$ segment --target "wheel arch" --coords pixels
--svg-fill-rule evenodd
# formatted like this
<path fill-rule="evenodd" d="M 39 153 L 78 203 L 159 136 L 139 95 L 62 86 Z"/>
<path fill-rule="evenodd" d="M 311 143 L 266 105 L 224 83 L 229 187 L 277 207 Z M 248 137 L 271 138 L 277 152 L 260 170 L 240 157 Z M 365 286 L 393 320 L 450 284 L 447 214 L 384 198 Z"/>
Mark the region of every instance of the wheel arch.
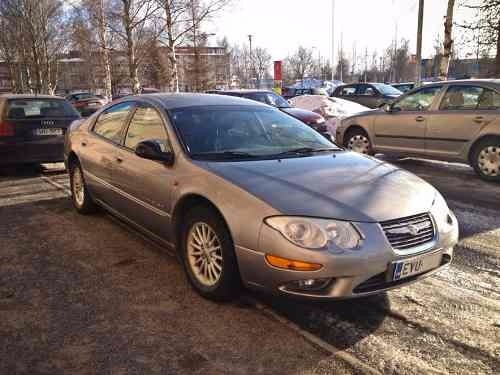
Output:
<path fill-rule="evenodd" d="M 186 214 L 191 208 L 198 206 L 205 206 L 215 211 L 222 219 L 232 239 L 233 237 L 226 219 L 220 209 L 208 198 L 198 193 L 189 193 L 179 199 L 174 208 L 172 215 L 171 225 L 172 231 L 172 237 L 175 247 L 179 252 L 179 246 L 182 240 L 181 237 L 182 233 L 181 228 L 183 222 Z"/>
<path fill-rule="evenodd" d="M 472 165 L 473 161 L 472 159 L 475 149 L 477 145 L 486 140 L 491 138 L 494 139 L 498 139 L 500 142 L 500 135 L 498 134 L 488 134 L 490 133 L 482 135 L 473 142 L 469 148 L 467 158 L 468 160 L 470 165 Z"/>
<path fill-rule="evenodd" d="M 350 134 L 357 130 L 359 130 L 365 133 L 369 140 L 371 141 L 370 136 L 368 132 L 363 126 L 358 124 L 359 123 L 355 123 L 351 125 L 344 131 L 343 145 L 346 146 L 346 141 L 347 143 Z"/>

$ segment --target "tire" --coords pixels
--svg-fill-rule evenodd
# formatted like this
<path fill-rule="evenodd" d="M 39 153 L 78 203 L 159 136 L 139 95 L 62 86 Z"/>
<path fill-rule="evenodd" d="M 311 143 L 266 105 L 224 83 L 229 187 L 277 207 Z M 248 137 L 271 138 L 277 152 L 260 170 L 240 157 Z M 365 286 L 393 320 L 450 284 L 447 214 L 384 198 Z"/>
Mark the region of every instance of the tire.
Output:
<path fill-rule="evenodd" d="M 470 159 L 470 164 L 481 179 L 488 181 L 499 182 L 500 180 L 500 137 L 491 137 L 479 141 L 473 148 Z"/>
<path fill-rule="evenodd" d="M 344 148 L 360 153 L 370 155 L 374 155 L 373 149 L 370 138 L 364 130 L 360 128 L 355 128 L 348 131 L 345 138 L 344 143 Z"/>
<path fill-rule="evenodd" d="M 95 212 L 97 208 L 88 190 L 84 180 L 82 168 L 78 162 L 72 162 L 69 167 L 70 183 L 71 193 L 71 199 L 74 207 L 78 213 L 83 214 L 89 214 Z"/>
<path fill-rule="evenodd" d="M 181 255 L 184 267 L 189 280 L 194 289 L 203 297 L 216 301 L 229 301 L 237 297 L 241 289 L 241 282 L 232 239 L 224 221 L 215 210 L 207 206 L 196 206 L 187 213 L 183 222 L 182 229 Z M 211 240 L 203 241 L 202 232 L 205 237 Z"/>

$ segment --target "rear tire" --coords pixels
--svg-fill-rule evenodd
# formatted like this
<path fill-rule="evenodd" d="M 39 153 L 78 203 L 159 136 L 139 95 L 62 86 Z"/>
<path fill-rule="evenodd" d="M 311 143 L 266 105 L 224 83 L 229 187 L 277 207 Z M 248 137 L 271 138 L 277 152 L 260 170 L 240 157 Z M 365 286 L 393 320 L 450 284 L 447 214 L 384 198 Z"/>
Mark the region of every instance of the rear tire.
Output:
<path fill-rule="evenodd" d="M 374 155 L 372 144 L 368 135 L 363 129 L 359 128 L 355 128 L 348 131 L 345 138 L 344 143 L 345 148 L 360 153 L 370 155 Z"/>
<path fill-rule="evenodd" d="M 228 301 L 234 299 L 239 293 L 241 289 L 241 282 L 233 242 L 224 220 L 215 210 L 207 206 L 196 206 L 189 210 L 185 217 L 182 227 L 182 240 L 180 249 L 185 270 L 191 284 L 198 293 L 205 298 L 217 301 Z"/>
<path fill-rule="evenodd" d="M 479 141 L 474 147 L 472 151 L 470 161 L 471 165 L 480 178 L 487 181 L 498 182 L 500 181 L 500 137 L 491 137 Z"/>
<path fill-rule="evenodd" d="M 97 208 L 86 186 L 83 174 L 82 168 L 78 162 L 72 162 L 69 167 L 70 182 L 71 192 L 72 193 L 71 197 L 73 205 L 79 214 L 87 214 L 95 212 Z"/>

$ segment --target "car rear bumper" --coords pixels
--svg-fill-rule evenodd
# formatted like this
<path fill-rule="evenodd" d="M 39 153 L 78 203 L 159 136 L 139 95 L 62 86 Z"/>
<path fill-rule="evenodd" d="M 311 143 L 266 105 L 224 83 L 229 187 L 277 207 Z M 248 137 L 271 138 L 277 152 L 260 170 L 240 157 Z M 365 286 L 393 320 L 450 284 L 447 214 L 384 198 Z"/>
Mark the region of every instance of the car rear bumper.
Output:
<path fill-rule="evenodd" d="M 28 163 L 60 162 L 64 160 L 64 136 L 58 136 L 56 137 L 51 137 L 34 141 L 18 141 L 16 142 L 0 141 L 0 165 Z"/>

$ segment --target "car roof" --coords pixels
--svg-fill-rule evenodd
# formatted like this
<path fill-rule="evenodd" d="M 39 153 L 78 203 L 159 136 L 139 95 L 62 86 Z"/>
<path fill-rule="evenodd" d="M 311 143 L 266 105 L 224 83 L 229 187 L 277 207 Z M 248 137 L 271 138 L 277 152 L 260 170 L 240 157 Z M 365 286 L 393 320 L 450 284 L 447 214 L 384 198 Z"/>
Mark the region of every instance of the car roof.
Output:
<path fill-rule="evenodd" d="M 453 85 L 485 85 L 491 87 L 495 87 L 496 89 L 500 89 L 500 79 L 465 79 L 463 80 L 457 80 L 439 81 L 425 84 L 425 87 L 439 86 L 444 84 L 452 86 Z"/>
<path fill-rule="evenodd" d="M 214 92 L 216 93 L 239 93 L 243 94 L 256 93 L 268 93 L 273 91 L 262 89 L 236 89 L 234 90 L 222 90 Z"/>
<path fill-rule="evenodd" d="M 214 106 L 242 106 L 246 105 L 251 106 L 261 106 L 265 108 L 270 108 L 268 105 L 248 99 L 230 96 L 195 93 L 154 93 L 150 94 L 143 94 L 125 97 L 113 103 L 118 103 L 133 100 L 140 100 L 153 102 L 161 106 L 167 110 L 185 107 Z"/>
<path fill-rule="evenodd" d="M 25 94 L 2 94 L 1 93 L 0 98 L 9 100 L 10 99 L 48 99 L 65 100 L 65 98 L 59 96 L 45 95 Z"/>

